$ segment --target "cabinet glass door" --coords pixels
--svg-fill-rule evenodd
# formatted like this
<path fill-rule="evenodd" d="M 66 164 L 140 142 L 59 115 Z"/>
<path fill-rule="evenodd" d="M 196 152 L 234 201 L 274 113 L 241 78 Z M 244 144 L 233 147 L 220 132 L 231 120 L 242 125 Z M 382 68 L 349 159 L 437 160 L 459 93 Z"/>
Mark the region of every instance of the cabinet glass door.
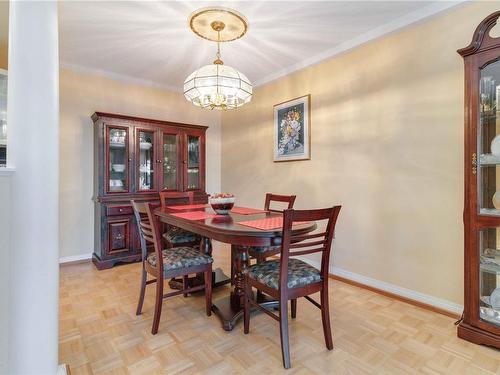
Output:
<path fill-rule="evenodd" d="M 186 188 L 191 190 L 192 189 L 200 189 L 200 136 L 187 135 L 187 181 Z"/>
<path fill-rule="evenodd" d="M 154 167 L 155 163 L 154 154 L 154 139 L 155 133 L 151 131 L 139 130 L 138 128 L 137 134 L 136 145 L 138 145 L 136 153 L 138 161 L 138 181 L 137 190 L 142 191 L 154 190 Z"/>
<path fill-rule="evenodd" d="M 483 68 L 480 73 L 479 91 L 479 99 L 478 150 L 479 157 L 472 155 L 473 173 L 477 170 L 478 176 L 478 200 L 479 214 L 483 215 L 500 216 L 500 111 L 500 61 L 496 61 Z M 479 164 L 479 168 L 474 167 L 477 162 Z"/>
<path fill-rule="evenodd" d="M 495 325 L 500 328 L 500 237 L 500 227 L 493 227 L 480 230 L 479 243 L 479 296 L 480 300 L 479 307 L 479 316 L 481 320 Z"/>
<path fill-rule="evenodd" d="M 164 190 L 178 190 L 178 180 L 179 176 L 178 167 L 179 157 L 178 159 L 179 145 L 179 138 L 177 134 L 168 134 L 164 133 L 162 139 L 163 159 L 162 163 L 163 167 L 163 180 L 162 182 Z"/>
<path fill-rule="evenodd" d="M 128 169 L 129 155 L 128 151 L 129 139 L 129 133 L 128 128 L 120 127 L 108 127 L 108 147 L 107 186 L 109 192 L 128 192 Z"/>

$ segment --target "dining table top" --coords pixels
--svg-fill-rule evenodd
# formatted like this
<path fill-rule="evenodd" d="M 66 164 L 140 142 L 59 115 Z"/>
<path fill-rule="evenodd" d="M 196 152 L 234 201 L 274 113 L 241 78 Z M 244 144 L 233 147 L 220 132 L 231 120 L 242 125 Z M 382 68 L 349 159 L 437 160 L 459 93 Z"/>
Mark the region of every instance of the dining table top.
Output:
<path fill-rule="evenodd" d="M 242 214 L 231 212 L 226 215 L 216 215 L 212 208 L 209 206 L 203 208 L 189 209 L 173 209 L 168 207 L 159 207 L 154 212 L 161 222 L 176 226 L 196 233 L 218 241 L 244 246 L 277 246 L 281 244 L 282 228 L 266 229 L 260 229 L 240 224 L 240 222 L 284 216 L 279 212 L 271 212 L 267 211 L 249 214 Z M 211 217 L 199 220 L 195 220 L 173 215 L 183 212 L 192 212 L 194 211 L 203 211 L 217 216 Z M 316 222 L 305 222 L 307 223 L 294 224 L 292 232 L 294 235 L 311 232 L 316 228 Z"/>

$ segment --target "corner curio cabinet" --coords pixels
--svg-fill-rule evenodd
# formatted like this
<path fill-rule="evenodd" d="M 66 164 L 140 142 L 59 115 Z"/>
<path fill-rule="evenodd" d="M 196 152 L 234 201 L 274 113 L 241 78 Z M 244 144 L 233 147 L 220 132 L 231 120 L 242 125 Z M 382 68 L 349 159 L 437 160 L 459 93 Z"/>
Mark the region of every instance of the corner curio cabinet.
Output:
<path fill-rule="evenodd" d="M 494 37 L 500 32 L 492 33 L 498 21 L 500 11 L 489 16 L 477 27 L 470 45 L 458 51 L 463 56 L 465 64 L 465 205 L 464 209 L 465 259 L 465 285 L 464 314 L 458 328 L 458 336 L 472 342 L 500 348 L 500 37 Z"/>
<path fill-rule="evenodd" d="M 139 261 L 141 257 L 140 243 L 130 199 L 159 203 L 159 191 L 193 191 L 196 203 L 207 203 L 207 196 L 205 189 L 205 135 L 207 127 L 138 118 L 127 116 L 96 112 L 92 117 L 94 124 L 94 190 L 95 212 L 95 235 L 93 261 L 98 269 L 111 268 L 115 263 Z"/>

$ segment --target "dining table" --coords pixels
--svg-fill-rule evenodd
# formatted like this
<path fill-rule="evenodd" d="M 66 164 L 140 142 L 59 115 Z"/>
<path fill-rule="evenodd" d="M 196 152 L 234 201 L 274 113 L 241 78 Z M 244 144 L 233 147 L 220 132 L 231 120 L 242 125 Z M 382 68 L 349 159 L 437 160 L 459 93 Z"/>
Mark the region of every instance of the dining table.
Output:
<path fill-rule="evenodd" d="M 165 224 L 175 226 L 197 234 L 201 236 L 200 251 L 208 255 L 212 255 L 212 249 L 211 240 L 231 244 L 232 276 L 232 290 L 228 295 L 212 302 L 212 311 L 220 318 L 224 330 L 231 331 L 243 314 L 245 279 L 244 273 L 249 266 L 248 248 L 253 246 L 258 247 L 272 247 L 281 245 L 282 233 L 282 212 L 270 212 L 258 209 L 240 207 L 236 207 L 226 215 L 217 215 L 209 205 L 197 204 L 199 205 L 172 206 L 162 207 L 155 210 L 155 216 L 158 221 Z M 292 234 L 297 235 L 308 233 L 316 229 L 316 222 L 303 222 L 292 225 Z M 269 301 L 270 304 L 277 301 Z"/>

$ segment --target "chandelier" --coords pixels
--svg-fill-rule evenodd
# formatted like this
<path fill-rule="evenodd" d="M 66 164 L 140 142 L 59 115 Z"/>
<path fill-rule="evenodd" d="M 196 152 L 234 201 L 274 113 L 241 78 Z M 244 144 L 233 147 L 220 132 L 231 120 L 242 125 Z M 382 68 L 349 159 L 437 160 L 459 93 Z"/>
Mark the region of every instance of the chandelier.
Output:
<path fill-rule="evenodd" d="M 228 42 L 242 37 L 248 29 L 248 23 L 243 16 L 232 10 L 217 8 L 201 9 L 190 16 L 189 22 L 190 27 L 194 33 L 203 38 L 217 42 L 217 49 L 216 58 L 212 64 L 206 65 L 193 72 L 185 79 L 183 91 L 186 99 L 195 105 L 203 108 L 225 110 L 237 108 L 251 101 L 252 95 L 252 85 L 246 76 L 234 68 L 224 64 L 221 58 L 220 47 L 220 42 Z"/>

